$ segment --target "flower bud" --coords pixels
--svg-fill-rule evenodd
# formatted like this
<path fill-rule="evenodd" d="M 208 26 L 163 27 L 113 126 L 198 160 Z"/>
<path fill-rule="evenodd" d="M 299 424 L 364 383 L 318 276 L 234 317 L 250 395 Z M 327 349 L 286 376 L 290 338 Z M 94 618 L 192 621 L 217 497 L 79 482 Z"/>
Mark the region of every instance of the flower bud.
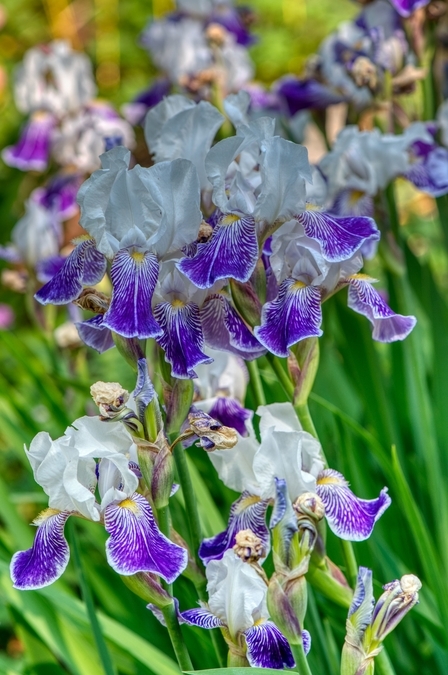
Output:
<path fill-rule="evenodd" d="M 176 379 L 171 389 L 166 388 L 164 394 L 167 413 L 166 418 L 167 431 L 170 434 L 179 430 L 188 414 L 193 399 L 194 387 L 192 380 L 188 379 Z"/>
<path fill-rule="evenodd" d="M 422 584 L 416 576 L 409 574 L 402 577 L 400 581 L 396 580 L 388 584 L 383 587 L 385 591 L 381 596 L 376 604 L 372 619 L 371 629 L 372 641 L 377 642 L 381 642 L 398 624 L 407 613 L 419 600 L 418 592 L 421 588 Z"/>
<path fill-rule="evenodd" d="M 151 489 L 153 499 L 156 509 L 164 508 L 168 505 L 174 478 L 174 460 L 169 446 L 165 438 L 160 433 L 159 438 L 163 438 L 163 444 L 155 459 L 152 476 Z"/>
<path fill-rule="evenodd" d="M 261 323 L 261 304 L 259 299 L 251 282 L 243 283 L 230 278 L 230 286 L 233 300 L 237 310 L 247 324 L 253 327 Z"/>
<path fill-rule="evenodd" d="M 323 518 L 325 514 L 325 507 L 320 497 L 316 493 L 306 492 L 300 495 L 293 504 L 293 507 L 299 517 L 302 516 L 307 516 L 317 522 Z"/>
<path fill-rule="evenodd" d="M 274 622 L 285 636 L 290 644 L 301 644 L 302 636 L 301 626 L 297 615 L 276 574 L 274 574 L 270 581 L 267 594 L 267 605 L 270 616 Z"/>
<path fill-rule="evenodd" d="M 156 575 L 151 573 L 141 572 L 134 575 L 121 577 L 126 586 L 135 594 L 147 602 L 155 605 L 160 608 L 166 607 L 172 602 L 172 598 L 162 587 Z"/>
<path fill-rule="evenodd" d="M 242 530 L 237 533 L 235 539 L 235 544 L 233 547 L 234 553 L 245 562 L 251 563 L 254 562 L 258 562 L 261 558 L 265 556 L 265 552 L 263 544 L 260 538 L 255 535 L 249 528 L 245 530 Z"/>
<path fill-rule="evenodd" d="M 300 406 L 306 404 L 310 393 L 313 386 L 319 363 L 319 343 L 317 337 L 311 337 L 300 341 L 291 348 L 290 356 L 288 358 L 288 367 L 294 386 L 294 406 Z"/>
<path fill-rule="evenodd" d="M 202 411 L 197 409 L 193 409 L 188 416 L 188 421 L 190 428 L 194 434 L 200 438 L 199 444 L 208 452 L 218 449 L 229 449 L 235 446 L 238 439 L 237 432 L 232 428 L 223 426 L 218 422 Z"/>
<path fill-rule="evenodd" d="M 106 383 L 101 381 L 98 381 L 91 386 L 90 393 L 95 403 L 99 408 L 102 417 L 108 419 L 112 419 L 116 417 L 117 413 L 121 411 L 129 398 L 129 392 L 122 387 L 119 383 L 115 382 Z"/>

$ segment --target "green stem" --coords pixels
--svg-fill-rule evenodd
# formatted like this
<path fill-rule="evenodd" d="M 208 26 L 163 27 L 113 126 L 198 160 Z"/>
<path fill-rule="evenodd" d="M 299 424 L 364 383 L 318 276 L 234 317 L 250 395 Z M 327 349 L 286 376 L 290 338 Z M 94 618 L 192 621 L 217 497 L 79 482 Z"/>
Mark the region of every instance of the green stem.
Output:
<path fill-rule="evenodd" d="M 116 670 L 108 650 L 96 613 L 91 592 L 84 571 L 80 554 L 76 529 L 74 524 L 71 524 L 71 546 L 74 564 L 77 574 L 79 583 L 89 619 L 91 624 L 92 632 L 105 675 L 116 675 Z"/>
<path fill-rule="evenodd" d="M 175 461 L 181 487 L 185 502 L 185 508 L 188 522 L 190 537 L 190 541 L 196 561 L 200 568 L 203 569 L 203 565 L 198 555 L 198 551 L 202 540 L 201 525 L 197 506 L 197 502 L 184 450 L 181 443 L 177 443 L 173 450 L 173 454 Z M 178 434 L 173 434 L 175 440 Z"/>
<path fill-rule="evenodd" d="M 248 369 L 250 377 L 250 381 L 252 388 L 256 406 L 266 405 L 266 401 L 262 383 L 257 361 L 255 360 L 251 361 L 246 361 L 246 365 Z"/>
<path fill-rule="evenodd" d="M 341 540 L 342 547 L 347 571 L 348 580 L 353 589 L 356 584 L 358 573 L 358 567 L 353 547 L 352 542 L 344 540 Z"/>
<path fill-rule="evenodd" d="M 171 604 L 161 609 L 166 624 L 174 651 L 181 671 L 193 671 L 193 666 L 189 654 L 182 635 L 174 603 Z"/>
<path fill-rule="evenodd" d="M 302 675 L 312 675 L 307 659 L 304 652 L 302 644 L 290 644 L 291 648 L 296 664 L 294 670 Z"/>
<path fill-rule="evenodd" d="M 157 509 L 158 524 L 160 531 L 170 540 L 170 512 L 168 504 L 167 506 Z M 171 595 L 173 595 L 173 585 L 162 581 L 163 586 L 167 592 Z"/>
<path fill-rule="evenodd" d="M 287 373 L 283 367 L 282 362 L 279 358 L 268 352 L 266 355 L 267 360 L 278 379 L 287 396 L 292 400 L 294 393 L 294 386 Z"/>
<path fill-rule="evenodd" d="M 295 410 L 303 429 L 309 433 L 317 439 L 318 439 L 318 435 L 316 430 L 309 410 L 308 403 L 305 403 L 300 405 L 295 406 Z"/>

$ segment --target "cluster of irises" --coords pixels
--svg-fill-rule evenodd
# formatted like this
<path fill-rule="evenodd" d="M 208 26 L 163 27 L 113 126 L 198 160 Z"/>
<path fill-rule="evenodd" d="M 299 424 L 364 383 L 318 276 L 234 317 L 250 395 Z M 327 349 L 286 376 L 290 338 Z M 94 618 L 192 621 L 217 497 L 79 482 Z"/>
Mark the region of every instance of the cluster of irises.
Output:
<path fill-rule="evenodd" d="M 183 623 L 221 631 L 229 650 L 228 665 L 297 669 L 305 675 L 312 637 L 306 629 L 307 575 L 325 593 L 349 606 L 341 675 L 371 673 L 385 637 L 418 600 L 419 580 L 411 574 L 387 584 L 375 606 L 371 571 L 360 566 L 354 591 L 325 553 L 325 526 L 346 542 L 366 540 L 391 502 L 386 487 L 375 500 L 356 497 L 343 474 L 329 467 L 307 411 L 307 399 L 316 375 L 323 303 L 345 288 L 349 307 L 370 321 L 373 340 L 388 343 L 405 339 L 416 325 L 415 317 L 396 314 L 363 266 L 375 256 L 381 235 L 377 222 L 386 188 L 398 177 L 435 197 L 448 192 L 448 108 L 442 105 L 436 122 L 409 121 L 395 97 L 411 90 L 423 75 L 402 19 L 428 4 L 380 0 L 364 3 L 360 15 L 326 39 L 302 78 L 287 75 L 267 90 L 252 81 L 254 70 L 248 52 L 253 13 L 219 0 L 179 0 L 177 12 L 149 24 L 141 39 L 162 74 L 152 87 L 123 109 L 129 123 L 142 124 L 152 166 L 139 166 L 132 155 L 133 131 L 107 104 L 93 103 L 94 86 L 88 61 L 62 42 L 28 52 L 16 83 L 17 106 L 31 117 L 17 146 L 3 150 L 4 161 L 22 170 L 44 170 L 50 155 L 70 172 L 60 172 L 31 195 L 27 212 L 12 234 L 15 247 L 2 250 L 16 264 L 20 256 L 41 282 L 35 296 L 37 303 L 66 306 L 75 319 L 78 339 L 100 353 L 116 347 L 134 369 L 138 377 L 132 395 L 115 382 L 95 382 L 90 391 L 101 415 L 77 419 L 58 440 L 41 431 L 26 450 L 36 480 L 49 497 L 49 506 L 33 523 L 38 527 L 33 548 L 15 554 L 10 569 L 16 589 L 41 589 L 62 576 L 70 556 L 63 529 L 70 515 L 95 521 L 107 529 L 106 560 L 169 629 L 182 670 L 192 669 L 174 626 Z M 204 450 L 221 481 L 236 493 L 225 530 L 203 540 L 184 451 L 192 443 Z M 346 125 L 317 164 L 310 164 L 306 147 L 296 143 L 314 113 L 342 103 L 359 112 L 375 105 L 393 125 L 400 118 L 402 132 Z M 292 390 L 292 403 L 260 404 L 255 412 L 244 407 L 247 382 L 257 391 L 257 359 L 263 355 Z M 201 587 L 199 607 L 180 608 L 171 585 L 181 573 Z M 191 533 L 176 533 L 170 524 L 169 505 L 180 481 Z M 56 226 L 79 208 L 82 233 L 60 256 L 60 231 Z M 275 571 L 269 578 L 262 564 L 271 554 Z M 154 374 L 164 382 L 162 398 L 153 387 Z M 148 356 L 159 355 L 159 368 Z M 279 359 L 288 358 L 288 372 Z"/>

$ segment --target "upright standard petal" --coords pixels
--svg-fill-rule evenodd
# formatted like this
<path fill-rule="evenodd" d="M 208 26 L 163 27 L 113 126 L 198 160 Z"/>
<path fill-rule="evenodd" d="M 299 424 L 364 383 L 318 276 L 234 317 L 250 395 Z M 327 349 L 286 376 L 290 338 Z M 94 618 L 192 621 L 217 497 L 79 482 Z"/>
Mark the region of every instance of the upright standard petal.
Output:
<path fill-rule="evenodd" d="M 154 308 L 154 316 L 164 333 L 157 340 L 165 352 L 165 360 L 172 365 L 172 376 L 183 379 L 198 377 L 193 368 L 202 363 L 210 363 L 214 360 L 202 352 L 204 341 L 200 318 L 199 307 L 193 303 L 186 304 L 178 300 L 160 303 Z"/>
<path fill-rule="evenodd" d="M 274 623 L 270 621 L 265 621 L 262 623 L 257 624 L 245 631 L 245 636 L 247 648 L 247 658 L 251 667 L 268 668 L 283 670 L 285 668 L 294 668 L 295 662 L 288 641 Z"/>
<path fill-rule="evenodd" d="M 254 333 L 258 340 L 272 353 L 281 357 L 287 357 L 289 348 L 300 340 L 314 336 L 319 337 L 323 334 L 320 328 L 322 319 L 320 290 L 314 286 L 307 286 L 303 282 L 288 278 L 280 286 L 278 296 L 274 301 L 265 304 L 262 311 L 261 326 L 255 328 Z"/>
<path fill-rule="evenodd" d="M 374 220 L 368 217 L 338 217 L 327 213 L 316 211 L 306 211 L 296 217 L 302 225 L 306 235 L 320 243 L 323 256 L 328 262 L 340 262 L 349 258 L 360 249 L 366 240 L 376 240 L 380 239 L 380 233 Z"/>
<path fill-rule="evenodd" d="M 105 273 L 107 264 L 104 256 L 96 249 L 94 240 L 89 238 L 81 241 L 67 258 L 63 266 L 57 274 L 35 294 L 35 298 L 42 304 L 67 304 L 77 298 L 80 294 L 84 285 L 93 285 L 100 282 Z"/>
<path fill-rule="evenodd" d="M 268 554 L 270 545 L 270 535 L 265 520 L 266 511 L 268 506 L 268 500 L 262 500 L 246 491 L 232 505 L 226 530 L 215 536 L 204 540 L 199 549 L 199 556 L 203 560 L 204 564 L 208 564 L 211 560 L 222 558 L 226 550 L 232 548 L 235 543 L 237 533 L 243 530 L 251 530 L 262 541 L 265 552 L 264 558 Z"/>
<path fill-rule="evenodd" d="M 366 539 L 371 535 L 375 523 L 389 506 L 391 501 L 386 488 L 382 490 L 378 498 L 373 500 L 366 500 L 356 497 L 350 489 L 348 484 L 343 475 L 332 469 L 325 469 L 318 475 L 316 492 L 324 504 L 326 517 L 332 531 L 340 538 L 352 541 L 361 541 Z"/>
<path fill-rule="evenodd" d="M 108 562 L 117 573 L 128 577 L 138 572 L 147 572 L 154 573 L 162 577 L 167 583 L 171 583 L 180 575 L 187 565 L 188 554 L 186 550 L 172 542 L 160 532 L 155 521 L 151 507 L 144 497 L 135 492 L 131 497 L 120 502 L 108 505 L 104 513 L 104 522 L 106 530 L 111 536 L 106 543 L 106 550 Z"/>
<path fill-rule="evenodd" d="M 141 251 L 134 248 L 120 250 L 115 256 L 111 269 L 111 278 L 113 289 L 110 306 L 103 319 L 104 325 L 119 334 L 127 338 L 136 337 L 143 339 L 161 336 L 162 330 L 153 317 L 151 311 L 151 301 L 157 280 L 159 267 L 156 256 L 148 251 Z"/>
<path fill-rule="evenodd" d="M 212 287 L 216 281 L 230 277 L 242 282 L 248 281 L 255 268 L 258 257 L 258 244 L 254 220 L 250 217 L 237 214 L 226 214 L 220 221 L 213 231 L 212 235 L 206 243 L 199 243 L 194 258 L 184 258 L 178 263 L 178 267 L 198 288 L 205 289 Z"/>
<path fill-rule="evenodd" d="M 365 316 L 369 319 L 373 327 L 372 336 L 374 340 L 387 343 L 405 339 L 410 333 L 414 327 L 417 321 L 414 316 L 405 316 L 394 313 L 381 296 L 372 286 L 368 278 L 363 275 L 355 275 L 349 277 L 348 306 L 356 312 Z"/>
<path fill-rule="evenodd" d="M 70 513 L 48 508 L 41 513 L 33 522 L 38 528 L 32 548 L 25 551 L 17 552 L 12 558 L 10 567 L 12 580 L 15 588 L 22 590 L 38 589 L 49 585 L 58 579 L 66 569 L 70 554 L 68 545 L 64 535 L 64 527 Z"/>

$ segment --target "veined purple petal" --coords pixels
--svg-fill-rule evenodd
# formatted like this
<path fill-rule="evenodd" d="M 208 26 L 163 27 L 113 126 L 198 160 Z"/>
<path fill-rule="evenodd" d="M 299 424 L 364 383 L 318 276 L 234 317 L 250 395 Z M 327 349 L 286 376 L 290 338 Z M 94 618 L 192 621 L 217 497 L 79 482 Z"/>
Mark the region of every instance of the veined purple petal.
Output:
<path fill-rule="evenodd" d="M 254 332 L 259 341 L 272 353 L 281 357 L 287 357 L 289 348 L 299 341 L 309 337 L 322 335 L 320 328 L 322 319 L 320 290 L 316 287 L 304 284 L 289 277 L 281 283 L 279 290 L 278 297 L 274 300 L 265 304 L 262 311 L 261 326 L 255 328 Z"/>
<path fill-rule="evenodd" d="M 302 644 L 305 655 L 307 656 L 311 649 L 312 640 L 309 631 L 308 631 L 304 629 L 302 632 Z"/>
<path fill-rule="evenodd" d="M 424 158 L 414 162 L 404 176 L 418 188 L 426 192 L 432 196 L 437 197 L 444 195 L 448 192 L 448 149 L 434 145 Z"/>
<path fill-rule="evenodd" d="M 287 509 L 287 500 L 289 500 L 286 480 L 275 477 L 276 496 L 275 498 L 274 507 L 271 516 L 269 526 L 272 529 L 278 525 L 285 516 Z M 296 527 L 295 531 L 297 531 Z"/>
<path fill-rule="evenodd" d="M 83 285 L 94 285 L 100 281 L 105 273 L 107 264 L 104 256 L 96 249 L 94 240 L 90 239 L 82 240 L 66 259 L 63 266 L 57 274 L 35 294 L 35 298 L 42 304 L 67 304 L 77 298 L 83 289 Z"/>
<path fill-rule="evenodd" d="M 429 4 L 430 0 L 391 0 L 392 4 L 399 14 L 404 17 L 408 17 L 419 8 L 425 6 Z"/>
<path fill-rule="evenodd" d="M 214 360 L 202 352 L 204 341 L 200 317 L 199 307 L 193 303 L 184 304 L 179 301 L 167 302 L 159 303 L 154 309 L 154 316 L 163 331 L 162 336 L 157 340 L 165 352 L 165 360 L 172 365 L 172 376 L 183 379 L 198 377 L 193 368 L 202 363 L 210 363 Z"/>
<path fill-rule="evenodd" d="M 373 327 L 372 336 L 374 340 L 387 343 L 405 339 L 413 329 L 416 323 L 416 318 L 413 316 L 406 316 L 395 314 L 370 283 L 359 275 L 354 275 L 349 279 L 348 302 L 348 306 L 356 312 L 366 316 L 370 321 Z"/>
<path fill-rule="evenodd" d="M 161 336 L 162 330 L 153 317 L 151 311 L 151 300 L 157 280 L 159 268 L 158 261 L 155 255 L 147 251 L 141 251 L 130 248 L 119 250 L 113 261 L 110 273 L 113 289 L 110 306 L 104 317 L 104 325 L 124 337 L 137 337 L 141 339 Z"/>
<path fill-rule="evenodd" d="M 313 211 L 306 211 L 297 216 L 297 220 L 301 223 L 307 236 L 319 242 L 324 258 L 331 262 L 340 262 L 349 258 L 358 251 L 366 240 L 379 239 L 380 233 L 374 220 L 368 217 L 338 217 L 325 212 Z"/>
<path fill-rule="evenodd" d="M 36 267 L 36 273 L 38 278 L 42 283 L 46 283 L 52 279 L 62 268 L 67 258 L 57 255 L 37 262 Z"/>
<path fill-rule="evenodd" d="M 64 220 L 69 218 L 76 214 L 78 209 L 76 199 L 77 193 L 82 181 L 82 175 L 75 173 L 66 174 L 64 173 L 58 173 L 44 187 L 35 189 L 32 194 L 33 199 L 36 199 L 42 206 L 48 210 L 52 210 L 59 219 Z"/>
<path fill-rule="evenodd" d="M 247 360 L 253 360 L 265 353 L 265 349 L 251 332 L 242 319 L 223 294 L 212 294 L 206 300 L 201 309 L 201 318 L 204 337 L 207 345 L 213 348 L 231 352 Z"/>
<path fill-rule="evenodd" d="M 15 588 L 22 590 L 38 589 L 49 585 L 58 579 L 66 569 L 69 559 L 70 551 L 64 535 L 64 527 L 70 513 L 48 508 L 35 519 L 34 523 L 38 528 L 32 548 L 18 552 L 12 558 L 10 568 L 12 580 Z"/>
<path fill-rule="evenodd" d="M 137 363 L 138 370 L 138 374 L 136 386 L 132 394 L 134 398 L 139 416 L 140 419 L 143 419 L 146 408 L 153 399 L 155 395 L 155 390 L 149 375 L 148 364 L 146 358 L 140 358 Z"/>
<path fill-rule="evenodd" d="M 253 412 L 241 406 L 241 405 L 237 399 L 230 397 L 218 397 L 209 412 L 210 416 L 219 421 L 222 425 L 236 429 L 241 436 L 245 436 L 248 434 L 245 423 L 247 420 L 251 419 Z"/>
<path fill-rule="evenodd" d="M 310 109 L 322 110 L 330 106 L 344 101 L 345 98 L 334 92 L 328 87 L 312 79 L 301 79 L 291 76 L 286 76 L 277 84 L 276 89 L 277 95 L 281 97 L 285 102 L 290 116 L 294 115 L 301 110 Z"/>
<path fill-rule="evenodd" d="M 117 504 L 111 504 L 106 507 L 104 514 L 104 522 L 106 530 L 111 536 L 106 543 L 106 550 L 108 562 L 117 573 L 126 576 L 141 572 L 149 572 L 159 575 L 168 583 L 172 583 L 186 567 L 188 556 L 186 550 L 170 541 L 167 537 L 160 532 L 155 521 L 151 507 L 144 497 L 135 492 L 131 497 Z"/>
<path fill-rule="evenodd" d="M 82 341 L 88 346 L 96 350 L 97 352 L 102 353 L 115 346 L 115 344 L 110 329 L 103 325 L 103 315 L 97 315 L 85 321 L 76 323 L 78 333 Z"/>
<path fill-rule="evenodd" d="M 47 166 L 50 149 L 51 134 L 55 125 L 55 120 L 52 115 L 45 113 L 38 113 L 33 115 L 28 123 L 23 130 L 21 137 L 16 145 L 5 148 L 2 153 L 2 157 L 6 164 L 24 171 L 28 171 L 32 170 L 41 172 L 45 170 Z"/>
<path fill-rule="evenodd" d="M 373 216 L 374 210 L 373 200 L 371 196 L 359 190 L 345 189 L 338 193 L 331 210 L 335 215 L 343 217 L 356 216 Z"/>
<path fill-rule="evenodd" d="M 274 623 L 270 621 L 267 621 L 253 626 L 244 632 L 247 646 L 247 658 L 251 667 L 268 668 L 283 670 L 285 668 L 294 668 L 295 662 L 288 641 Z"/>
<path fill-rule="evenodd" d="M 373 500 L 366 500 L 356 497 L 350 489 L 348 484 L 343 475 L 332 469 L 325 469 L 318 475 L 316 492 L 323 502 L 325 507 L 325 515 L 332 531 L 340 538 L 352 541 L 361 541 L 367 539 L 372 532 L 375 523 L 389 506 L 391 501 L 386 488 L 382 490 L 378 498 Z"/>
<path fill-rule="evenodd" d="M 349 609 L 348 616 L 357 633 L 358 638 L 361 639 L 367 627 L 371 623 L 374 606 L 375 605 L 372 588 L 372 571 L 365 567 L 360 566 L 358 572 L 356 585 L 352 602 Z"/>
<path fill-rule="evenodd" d="M 267 555 L 270 547 L 270 535 L 265 520 L 266 511 L 268 506 L 268 501 L 253 495 L 246 491 L 232 505 L 226 530 L 215 536 L 204 540 L 199 549 L 199 555 L 205 564 L 215 559 L 221 559 L 227 549 L 232 548 L 236 540 L 236 535 L 239 531 L 249 529 L 260 538 L 263 544 Z"/>
<path fill-rule="evenodd" d="M 221 619 L 220 619 L 208 610 L 204 608 L 194 608 L 180 613 L 180 617 L 184 620 L 185 623 L 207 629 L 211 629 L 225 626 Z"/>
<path fill-rule="evenodd" d="M 204 289 L 212 287 L 215 282 L 221 279 L 232 278 L 242 282 L 248 281 L 255 267 L 258 257 L 258 245 L 254 220 L 250 217 L 229 214 L 224 216 L 215 228 L 211 237 L 207 242 L 198 244 L 196 255 L 191 258 L 183 258 L 178 264 L 178 268 L 199 288 Z"/>

